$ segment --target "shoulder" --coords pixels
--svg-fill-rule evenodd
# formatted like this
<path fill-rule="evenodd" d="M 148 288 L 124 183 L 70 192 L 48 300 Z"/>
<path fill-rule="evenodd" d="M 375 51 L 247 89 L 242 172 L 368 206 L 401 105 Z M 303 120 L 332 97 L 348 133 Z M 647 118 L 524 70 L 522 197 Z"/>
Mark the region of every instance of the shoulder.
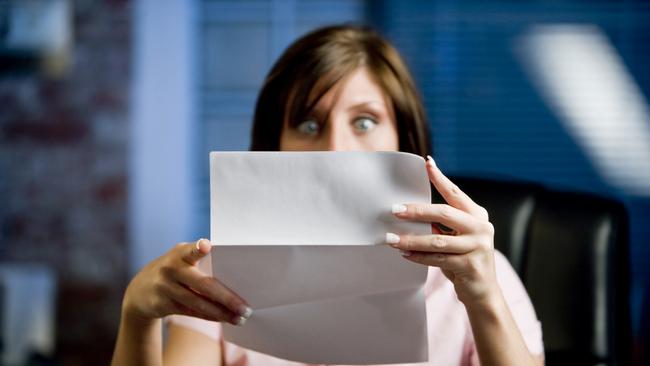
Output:
<path fill-rule="evenodd" d="M 172 324 L 178 326 L 184 327 L 200 333 L 214 340 L 220 340 L 222 335 L 222 331 L 220 323 L 182 315 L 172 315 L 164 318 L 165 324 L 170 325 Z"/>
<path fill-rule="evenodd" d="M 187 316 L 173 315 L 165 318 L 165 322 L 168 326 L 167 333 L 166 342 L 163 354 L 163 358 L 164 364 L 175 365 L 183 365 L 187 364 L 198 365 L 219 365 L 222 358 L 222 350 L 218 338 L 221 332 L 220 325 L 217 323 Z"/>
<path fill-rule="evenodd" d="M 500 252 L 495 249 L 495 266 L 497 281 L 512 315 L 531 353 L 538 355 L 544 354 L 543 347 L 541 323 L 538 319 L 533 305 L 524 285 L 506 257 Z"/>
<path fill-rule="evenodd" d="M 504 292 L 504 296 L 507 292 L 513 294 L 524 295 L 528 297 L 524 286 L 519 277 L 507 258 L 499 251 L 495 249 L 494 253 L 496 276 L 497 274 L 497 281 Z"/>

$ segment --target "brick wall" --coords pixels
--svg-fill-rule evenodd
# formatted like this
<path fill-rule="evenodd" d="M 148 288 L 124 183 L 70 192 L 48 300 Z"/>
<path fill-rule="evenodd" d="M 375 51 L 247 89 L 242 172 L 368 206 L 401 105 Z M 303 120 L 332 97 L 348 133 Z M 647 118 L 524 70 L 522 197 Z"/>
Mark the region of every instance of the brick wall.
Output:
<path fill-rule="evenodd" d="M 0 79 L 0 261 L 40 263 L 51 266 L 58 275 L 57 326 L 57 359 L 62 365 L 107 364 L 111 354 L 117 329 L 122 291 L 127 281 L 127 198 L 126 194 L 128 149 L 131 42 L 131 4 L 127 1 L 101 1 L 79 0 L 73 3 L 74 45 L 70 68 L 63 78 L 49 79 L 35 70 L 17 73 L 2 72 Z"/>

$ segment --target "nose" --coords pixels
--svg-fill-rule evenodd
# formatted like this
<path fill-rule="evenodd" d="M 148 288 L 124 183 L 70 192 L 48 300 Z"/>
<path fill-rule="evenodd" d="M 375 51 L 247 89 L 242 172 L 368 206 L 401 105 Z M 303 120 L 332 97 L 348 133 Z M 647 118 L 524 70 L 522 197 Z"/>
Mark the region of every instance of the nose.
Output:
<path fill-rule="evenodd" d="M 338 123 L 334 121 L 330 121 L 324 137 L 324 150 L 331 151 L 350 151 L 359 150 L 358 142 L 353 132 L 345 128 L 344 124 Z"/>

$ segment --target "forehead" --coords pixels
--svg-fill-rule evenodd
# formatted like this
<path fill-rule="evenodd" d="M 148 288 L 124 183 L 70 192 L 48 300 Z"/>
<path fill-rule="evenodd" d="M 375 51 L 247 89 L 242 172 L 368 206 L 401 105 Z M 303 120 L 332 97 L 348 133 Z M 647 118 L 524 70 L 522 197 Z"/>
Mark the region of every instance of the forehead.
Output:
<path fill-rule="evenodd" d="M 341 105 L 353 105 L 372 102 L 383 104 L 387 104 L 387 96 L 366 67 L 360 67 L 349 73 L 350 74 L 340 80 L 321 97 L 316 106 L 325 105 L 330 107 L 334 104 Z"/>

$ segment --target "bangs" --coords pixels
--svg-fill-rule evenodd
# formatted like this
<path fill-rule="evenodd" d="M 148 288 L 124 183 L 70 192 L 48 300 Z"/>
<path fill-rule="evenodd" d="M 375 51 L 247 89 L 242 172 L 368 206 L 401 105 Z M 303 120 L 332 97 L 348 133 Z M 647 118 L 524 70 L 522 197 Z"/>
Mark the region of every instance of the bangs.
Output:
<path fill-rule="evenodd" d="M 296 127 L 304 121 L 311 113 L 320 100 L 340 81 L 346 77 L 364 63 L 361 59 L 348 57 L 347 62 L 341 62 L 341 58 L 337 58 L 338 54 L 329 50 L 330 54 L 324 57 L 315 57 L 316 61 L 312 64 L 306 63 L 296 80 L 294 88 L 290 91 L 284 118 L 286 125 L 290 127 Z M 315 56 L 319 56 L 316 51 Z"/>

